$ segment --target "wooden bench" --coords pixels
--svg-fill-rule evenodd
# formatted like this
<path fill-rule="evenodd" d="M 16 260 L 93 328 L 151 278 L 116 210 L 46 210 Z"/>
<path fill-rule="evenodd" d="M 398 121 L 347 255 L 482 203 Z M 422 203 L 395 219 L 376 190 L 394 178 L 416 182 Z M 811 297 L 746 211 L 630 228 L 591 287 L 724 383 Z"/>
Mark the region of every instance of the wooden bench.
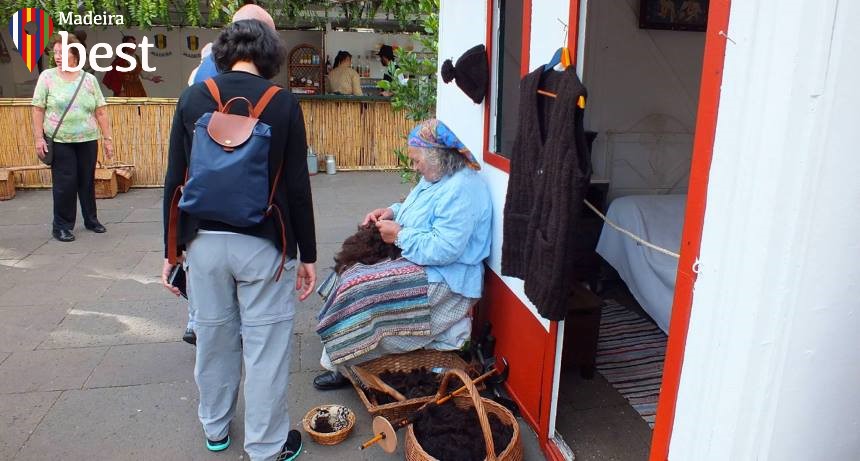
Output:
<path fill-rule="evenodd" d="M 46 165 L 30 165 L 32 166 L 8 167 L 0 168 L 0 200 L 9 200 L 15 197 L 16 193 L 15 182 L 15 172 L 50 169 L 50 166 Z"/>

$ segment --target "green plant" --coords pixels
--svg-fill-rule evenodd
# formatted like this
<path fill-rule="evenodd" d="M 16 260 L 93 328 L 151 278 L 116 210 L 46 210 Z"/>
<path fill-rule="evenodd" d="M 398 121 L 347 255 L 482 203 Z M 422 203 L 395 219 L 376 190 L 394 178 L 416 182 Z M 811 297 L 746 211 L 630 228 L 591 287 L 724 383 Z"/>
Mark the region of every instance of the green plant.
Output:
<path fill-rule="evenodd" d="M 439 7 L 439 0 L 419 0 L 418 11 L 422 18 L 423 33 L 416 33 L 416 39 L 422 44 L 424 51 L 420 53 L 401 49 L 395 51 L 396 63 L 390 63 L 387 71 L 393 78 L 389 81 L 380 81 L 378 85 L 383 91 L 390 95 L 392 108 L 396 111 L 404 111 L 407 119 L 418 122 L 435 116 L 437 81 L 436 74 L 438 66 L 437 62 L 439 21 L 438 15 Z M 412 169 L 411 164 L 403 149 L 395 149 L 401 171 L 401 177 L 404 182 L 416 182 L 418 176 Z"/>
<path fill-rule="evenodd" d="M 402 147 L 398 147 L 394 151 L 397 158 L 401 181 L 403 183 L 408 183 L 417 184 L 420 175 L 412 168 L 412 161 L 408 156 L 406 148 Z"/>

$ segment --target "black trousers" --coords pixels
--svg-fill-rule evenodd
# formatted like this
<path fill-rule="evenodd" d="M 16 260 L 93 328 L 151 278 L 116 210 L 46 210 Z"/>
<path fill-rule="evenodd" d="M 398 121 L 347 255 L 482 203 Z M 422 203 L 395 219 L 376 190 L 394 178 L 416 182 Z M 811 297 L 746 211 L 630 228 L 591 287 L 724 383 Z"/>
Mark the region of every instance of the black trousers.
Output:
<path fill-rule="evenodd" d="M 97 156 L 97 141 L 74 143 L 54 143 L 54 154 L 51 166 L 53 182 L 53 230 L 65 229 L 70 231 L 74 229 L 77 213 L 76 198 L 79 198 L 85 226 L 92 227 L 98 223 L 96 205 L 94 179 Z"/>

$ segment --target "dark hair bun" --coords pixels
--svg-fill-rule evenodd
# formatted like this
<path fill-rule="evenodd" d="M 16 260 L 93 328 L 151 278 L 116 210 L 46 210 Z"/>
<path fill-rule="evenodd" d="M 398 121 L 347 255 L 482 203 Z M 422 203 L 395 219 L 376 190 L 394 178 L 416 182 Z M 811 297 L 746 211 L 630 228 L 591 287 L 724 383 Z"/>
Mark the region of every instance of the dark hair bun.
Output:
<path fill-rule="evenodd" d="M 441 74 L 442 78 L 445 83 L 449 83 L 456 78 L 456 71 L 451 59 L 444 60 L 441 70 Z"/>

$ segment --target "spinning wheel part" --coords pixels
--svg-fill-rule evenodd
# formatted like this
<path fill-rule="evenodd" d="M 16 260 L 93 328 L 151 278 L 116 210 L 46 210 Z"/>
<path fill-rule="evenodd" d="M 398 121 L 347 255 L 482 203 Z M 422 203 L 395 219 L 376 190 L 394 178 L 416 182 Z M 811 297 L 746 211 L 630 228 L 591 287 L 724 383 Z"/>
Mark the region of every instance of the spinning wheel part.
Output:
<path fill-rule="evenodd" d="M 397 449 L 397 436 L 396 431 L 389 421 L 385 418 L 381 416 L 376 416 L 373 421 L 373 432 L 379 435 L 376 436 L 382 438 L 377 442 L 385 452 L 392 453 Z"/>

